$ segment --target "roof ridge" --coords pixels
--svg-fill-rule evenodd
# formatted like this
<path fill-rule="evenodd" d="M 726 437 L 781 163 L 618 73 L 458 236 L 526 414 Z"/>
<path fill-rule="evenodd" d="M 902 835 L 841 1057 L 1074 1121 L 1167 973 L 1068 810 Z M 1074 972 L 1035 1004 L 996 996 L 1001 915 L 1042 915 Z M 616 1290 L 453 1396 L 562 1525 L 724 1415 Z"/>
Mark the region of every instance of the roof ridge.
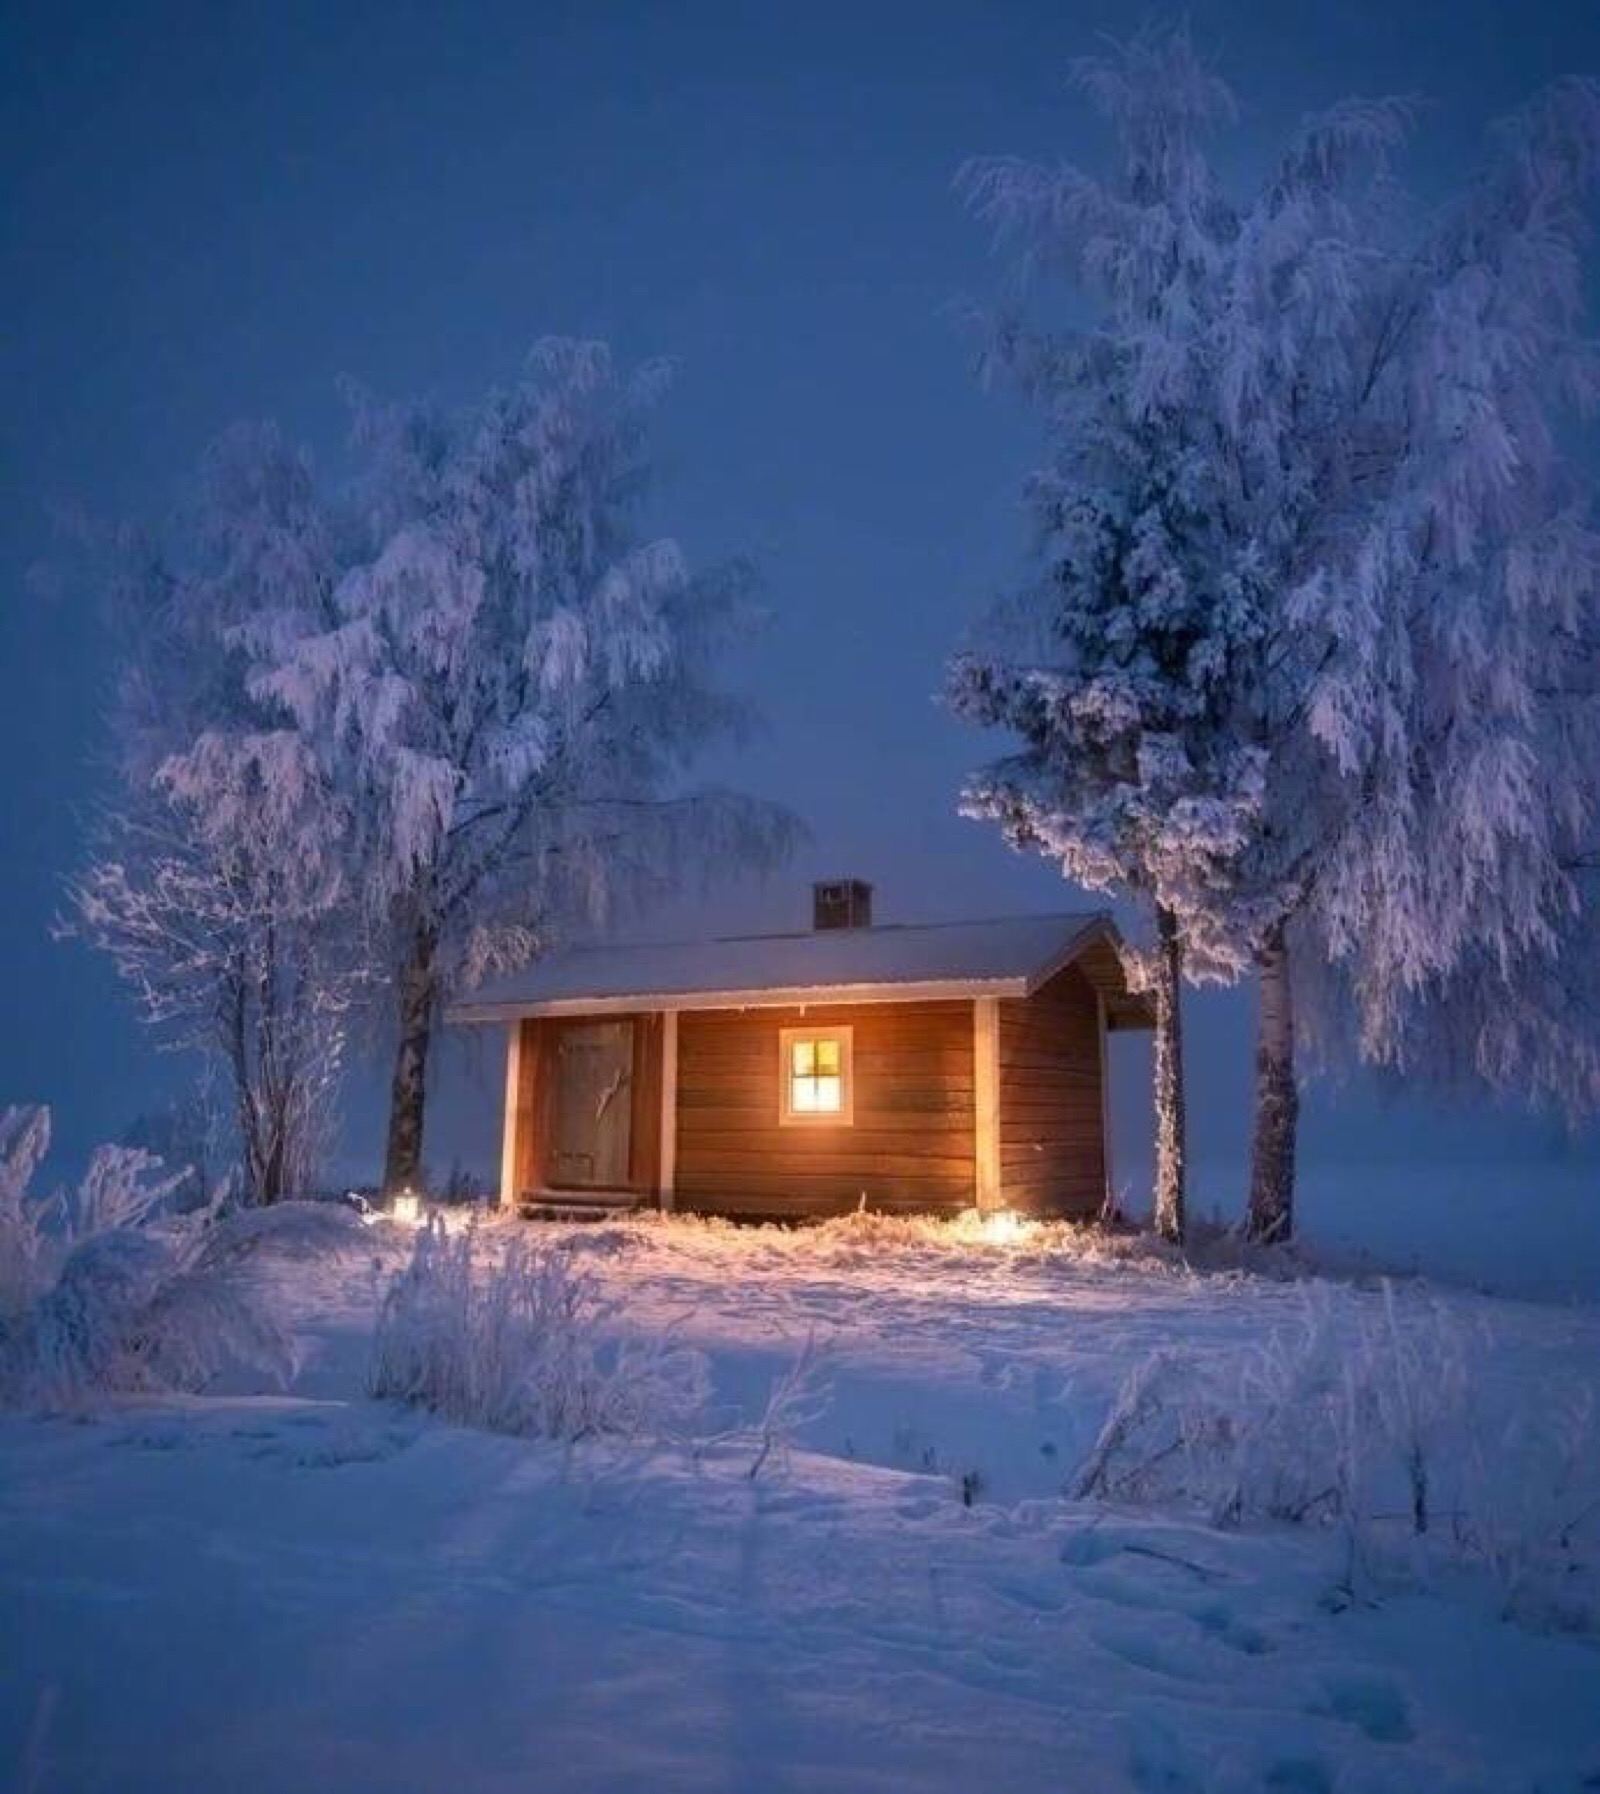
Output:
<path fill-rule="evenodd" d="M 573 953 L 614 952 L 623 949 L 660 949 L 762 941 L 772 941 L 933 931 L 965 927 L 980 927 L 1013 922 L 1087 922 L 1112 916 L 1107 906 L 1078 910 L 1022 912 L 922 922 L 885 922 L 863 927 L 830 929 L 800 928 L 743 933 L 628 939 L 593 940 L 556 946 L 552 951 Z"/>

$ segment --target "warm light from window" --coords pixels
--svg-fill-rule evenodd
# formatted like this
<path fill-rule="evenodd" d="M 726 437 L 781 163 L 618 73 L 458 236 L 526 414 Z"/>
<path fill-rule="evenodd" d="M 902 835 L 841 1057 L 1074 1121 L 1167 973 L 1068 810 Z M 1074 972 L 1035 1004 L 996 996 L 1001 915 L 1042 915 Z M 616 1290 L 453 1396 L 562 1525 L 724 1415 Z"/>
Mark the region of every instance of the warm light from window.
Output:
<path fill-rule="evenodd" d="M 851 1029 L 783 1029 L 780 1038 L 780 1073 L 782 1081 L 781 1121 L 848 1125 L 852 1118 L 851 1081 Z"/>
<path fill-rule="evenodd" d="M 819 1113 L 838 1114 L 842 1109 L 843 1088 L 840 1043 L 835 1037 L 792 1041 L 790 1047 L 790 1103 L 794 1113 Z"/>

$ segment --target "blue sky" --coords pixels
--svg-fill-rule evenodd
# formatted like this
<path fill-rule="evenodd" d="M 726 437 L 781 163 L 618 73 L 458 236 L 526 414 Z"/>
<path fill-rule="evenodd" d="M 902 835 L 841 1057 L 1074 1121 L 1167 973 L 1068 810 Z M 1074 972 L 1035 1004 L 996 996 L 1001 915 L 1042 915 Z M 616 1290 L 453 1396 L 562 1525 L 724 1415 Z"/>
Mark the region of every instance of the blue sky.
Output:
<path fill-rule="evenodd" d="M 511 372 L 543 333 L 605 335 L 627 359 L 669 354 L 680 371 L 658 438 L 664 475 L 654 520 L 702 558 L 749 552 L 763 567 L 771 622 L 738 666 L 770 722 L 738 776 L 804 811 L 817 846 L 770 888 L 729 892 L 717 914 L 736 923 L 799 922 L 808 877 L 837 870 L 874 878 L 889 919 L 1071 906 L 1078 896 L 954 814 L 953 789 L 982 747 L 934 705 L 943 656 L 1018 566 L 1024 539 L 1016 498 L 1033 434 L 1015 405 L 977 390 L 953 311 L 996 280 L 982 237 L 951 199 L 952 172 L 971 153 L 1094 158 L 1101 140 L 1062 79 L 1068 59 L 1136 21 L 1125 6 L 1078 4 L 755 5 L 73 4 L 4 7 L 0 474 L 0 972 L 9 1024 L 0 1034 L 0 1100 L 48 1099 L 71 1149 L 117 1132 L 176 1075 L 151 1053 L 104 965 L 47 934 L 97 786 L 98 715 L 110 669 L 90 591 L 30 583 L 27 571 L 53 554 L 52 512 L 76 504 L 108 517 L 160 517 L 208 439 L 237 416 L 270 415 L 335 466 L 344 422 L 335 382 L 348 373 L 381 392 L 467 397 Z M 1547 79 L 1600 68 L 1600 8 L 1538 0 L 1287 1 L 1269 8 L 1216 1 L 1186 11 L 1245 103 L 1231 157 L 1243 174 L 1305 109 L 1354 91 L 1413 92 L 1427 100 L 1410 169 L 1423 191 L 1437 191 L 1471 168 L 1488 122 Z M 1315 1096 L 1306 1141 L 1313 1168 L 1353 1156 L 1523 1155 L 1593 1165 L 1593 1143 L 1567 1144 L 1556 1127 L 1415 1100 L 1387 1107 L 1360 1085 Z M 1220 1162 L 1238 1154 L 1248 1076 L 1249 1000 L 1203 997 L 1193 1019 L 1197 1153 Z M 480 1157 L 494 1078 L 455 1057 L 441 1094 L 437 1145 Z M 377 1153 L 376 1105 L 358 1090 L 343 1148 L 354 1166 Z M 1124 1076 L 1122 1130 L 1138 1153 L 1140 1067 Z"/>

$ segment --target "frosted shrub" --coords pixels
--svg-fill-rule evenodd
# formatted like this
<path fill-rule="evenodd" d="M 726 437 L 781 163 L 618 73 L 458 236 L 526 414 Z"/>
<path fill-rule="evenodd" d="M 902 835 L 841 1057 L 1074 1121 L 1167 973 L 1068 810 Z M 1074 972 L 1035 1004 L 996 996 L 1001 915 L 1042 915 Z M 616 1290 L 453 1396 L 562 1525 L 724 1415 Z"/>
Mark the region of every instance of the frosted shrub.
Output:
<path fill-rule="evenodd" d="M 1487 1565 L 1500 1590 L 1506 1617 L 1573 1630 L 1600 1631 L 1600 1436 L 1592 1390 L 1558 1401 L 1551 1411 L 1530 1415 L 1519 1411 L 1497 1437 L 1487 1442 L 1477 1430 L 1470 1436 L 1465 1475 L 1471 1498 L 1451 1517 L 1455 1542 Z M 1505 1474 L 1506 1465 L 1518 1466 L 1515 1474 Z"/>
<path fill-rule="evenodd" d="M 245 1367 L 283 1381 L 293 1370 L 292 1348 L 265 1301 L 253 1267 L 265 1247 L 292 1253 L 351 1246 L 362 1230 L 353 1216 L 300 1203 L 221 1219 L 210 1209 L 179 1218 L 166 1212 L 184 1174 L 167 1175 L 154 1155 L 118 1146 L 98 1149 L 77 1189 L 45 1198 L 30 1195 L 30 1180 L 48 1145 L 51 1119 L 43 1107 L 0 1112 L 0 1398 L 55 1407 L 80 1407 L 101 1394 L 199 1389 L 226 1366 Z"/>
<path fill-rule="evenodd" d="M 1465 1424 L 1466 1341 L 1438 1310 L 1419 1299 L 1409 1316 L 1389 1284 L 1377 1315 L 1350 1307 L 1343 1316 L 1327 1285 L 1311 1285 L 1293 1324 L 1274 1332 L 1242 1362 L 1178 1350 L 1156 1353 L 1131 1370 L 1075 1483 L 1079 1498 L 1195 1502 L 1220 1526 L 1264 1518 L 1300 1523 L 1337 1523 L 1360 1529 L 1401 1519 L 1414 1536 L 1426 1536 L 1435 1519 L 1445 1440 Z"/>
<path fill-rule="evenodd" d="M 1309 1285 L 1299 1315 L 1243 1360 L 1179 1349 L 1155 1352 L 1132 1367 L 1070 1489 L 1077 1498 L 1194 1506 L 1219 1527 L 1265 1520 L 1338 1528 L 1346 1547 L 1345 1590 L 1349 1594 L 1384 1570 L 1423 1574 L 1447 1562 L 1482 1565 L 1497 1581 L 1507 1615 L 1542 1625 L 1591 1630 L 1600 1620 L 1600 1448 L 1592 1398 L 1519 1406 L 1507 1422 L 1495 1423 L 1482 1396 L 1484 1370 L 1493 1363 L 1493 1341 L 1476 1338 L 1425 1295 L 1384 1284 L 1379 1301 Z"/>
<path fill-rule="evenodd" d="M 47 1149 L 50 1135 L 49 1115 L 46 1109 L 9 1107 L 0 1112 L 0 1338 L 18 1322 L 32 1304 L 40 1277 L 42 1205 L 29 1198 L 32 1177 Z"/>
<path fill-rule="evenodd" d="M 437 1219 L 418 1234 L 410 1264 L 395 1277 L 380 1312 L 371 1375 L 372 1393 L 429 1409 L 447 1419 L 500 1432 L 572 1441 L 599 1435 L 646 1437 L 685 1430 L 705 1400 L 706 1378 L 703 1357 L 686 1348 L 628 1339 L 614 1329 L 616 1305 L 603 1300 L 591 1275 L 577 1268 L 566 1252 L 515 1241 L 497 1263 L 487 1257 L 471 1232 L 452 1238 Z"/>

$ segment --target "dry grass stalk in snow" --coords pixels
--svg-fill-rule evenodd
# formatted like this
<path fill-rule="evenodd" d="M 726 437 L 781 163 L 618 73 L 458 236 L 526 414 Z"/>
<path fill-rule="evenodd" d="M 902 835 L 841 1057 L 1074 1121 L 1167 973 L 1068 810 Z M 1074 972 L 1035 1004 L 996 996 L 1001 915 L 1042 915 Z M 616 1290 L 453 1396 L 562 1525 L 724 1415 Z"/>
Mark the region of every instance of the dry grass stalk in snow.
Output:
<path fill-rule="evenodd" d="M 371 1374 L 371 1393 L 429 1409 L 447 1419 L 500 1432 L 571 1441 L 601 1435 L 644 1437 L 683 1433 L 704 1406 L 706 1367 L 700 1354 L 658 1338 L 646 1341 L 627 1337 L 616 1328 L 617 1305 L 602 1299 L 593 1275 L 576 1267 L 569 1252 L 515 1238 L 500 1257 L 481 1251 L 472 1231 L 452 1237 L 436 1219 L 418 1233 L 410 1262 L 393 1280 L 379 1316 Z"/>
<path fill-rule="evenodd" d="M 773 1380 L 763 1414 L 757 1427 L 758 1449 L 748 1473 L 751 1480 L 758 1478 L 769 1462 L 779 1469 L 787 1468 L 789 1452 L 799 1432 L 822 1417 L 830 1402 L 830 1391 L 814 1332 L 809 1334 L 794 1362 Z"/>

